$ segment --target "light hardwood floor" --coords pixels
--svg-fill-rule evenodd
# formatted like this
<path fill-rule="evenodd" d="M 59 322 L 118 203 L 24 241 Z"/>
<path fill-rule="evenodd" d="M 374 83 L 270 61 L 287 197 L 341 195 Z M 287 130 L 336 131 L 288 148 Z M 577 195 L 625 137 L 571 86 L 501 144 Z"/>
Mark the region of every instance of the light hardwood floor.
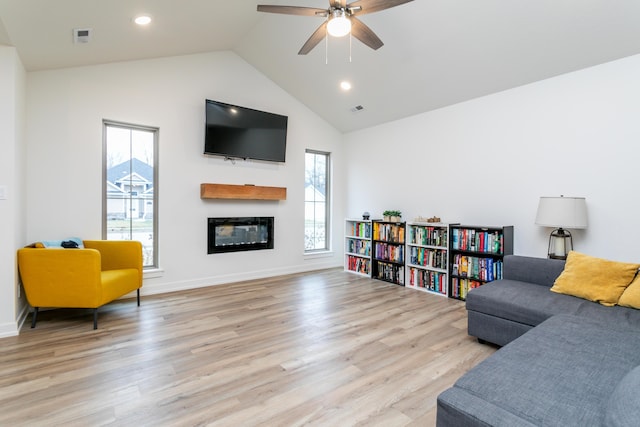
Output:
<path fill-rule="evenodd" d="M 35 330 L 26 323 L 19 336 L 0 339 L 0 426 L 18 425 L 218 426 L 375 425 L 386 426 L 434 426 L 436 397 L 466 371 L 493 353 L 496 349 L 467 336 L 464 303 L 332 269 L 145 297 L 139 309 L 133 300 L 115 302 L 100 309 L 99 330 L 93 331 L 90 310 L 53 310 L 40 312 Z"/>

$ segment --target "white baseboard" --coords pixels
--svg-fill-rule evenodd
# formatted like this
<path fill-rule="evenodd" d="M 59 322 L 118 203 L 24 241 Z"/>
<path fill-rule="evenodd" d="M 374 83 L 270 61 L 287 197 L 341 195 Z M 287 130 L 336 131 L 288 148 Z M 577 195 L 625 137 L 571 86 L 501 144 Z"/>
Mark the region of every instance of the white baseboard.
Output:
<path fill-rule="evenodd" d="M 311 266 L 307 265 L 303 266 L 297 266 L 263 270 L 232 274 L 181 281 L 157 284 L 144 284 L 141 290 L 141 295 L 152 295 L 211 286 L 272 277 L 276 276 L 306 272 L 330 268 L 342 267 L 342 265 L 338 265 L 333 261 L 315 263 Z M 134 292 L 124 297 L 129 297 L 136 296 Z"/>
<path fill-rule="evenodd" d="M 9 323 L 0 324 L 0 338 L 10 337 L 13 336 L 17 336 L 19 330 L 17 326 L 17 322 L 7 322 Z"/>
<path fill-rule="evenodd" d="M 19 313 L 15 322 L 8 322 L 4 324 L 0 324 L 0 338 L 8 337 L 13 336 L 17 336 L 29 313 L 29 308 L 30 308 L 28 304 L 24 304 L 21 308 Z"/>

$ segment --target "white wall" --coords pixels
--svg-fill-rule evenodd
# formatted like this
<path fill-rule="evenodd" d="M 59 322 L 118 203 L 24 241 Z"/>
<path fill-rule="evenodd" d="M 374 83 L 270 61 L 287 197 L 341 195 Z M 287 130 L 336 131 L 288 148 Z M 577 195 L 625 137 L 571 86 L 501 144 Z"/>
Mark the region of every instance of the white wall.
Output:
<path fill-rule="evenodd" d="M 24 206 L 24 180 L 22 175 L 24 170 L 24 130 L 25 110 L 24 106 L 26 74 L 14 47 L 0 46 L 0 108 L 0 185 L 6 189 L 6 199 L 0 201 L 0 337 L 17 334 L 19 324 L 15 321 L 23 319 L 26 312 L 26 301 L 23 294 L 19 289 L 19 284 L 16 259 L 16 248 L 20 246 L 25 237 Z"/>
<path fill-rule="evenodd" d="M 419 216 L 440 216 L 443 221 L 470 224 L 515 226 L 515 254 L 545 257 L 550 229 L 534 225 L 539 196 L 586 196 L 589 224 L 588 229 L 574 231 L 574 249 L 595 256 L 624 261 L 640 261 L 638 215 L 640 204 L 637 188 L 640 181 L 640 55 L 624 59 L 583 70 L 350 134 L 345 136 L 346 156 L 351 161 L 347 172 L 348 196 L 347 215 L 356 216 L 366 210 L 378 217 L 384 209 L 400 209 L 406 221 Z"/>
<path fill-rule="evenodd" d="M 49 71 L 28 73 L 27 106 L 28 172 L 27 242 L 70 237 L 101 238 L 102 119 L 159 127 L 159 249 L 161 276 L 146 279 L 142 292 L 147 294 L 342 265 L 341 240 L 335 253 L 324 257 L 304 257 L 303 237 L 304 153 L 306 148 L 332 152 L 335 163 L 334 182 L 344 182 L 340 133 L 230 51 Z M 232 164 L 218 157 L 202 156 L 204 140 L 204 106 L 207 98 L 290 116 L 286 164 L 249 161 Z M 218 216 L 275 216 L 275 250 L 206 255 L 206 218 Z M 200 199 L 200 183 L 252 184 L 287 187 L 287 201 L 220 201 Z M 334 211 L 339 219 L 334 225 L 334 233 L 341 237 L 345 194 L 341 185 L 335 185 Z"/>
<path fill-rule="evenodd" d="M 590 228 L 573 232 L 576 250 L 616 260 L 639 261 L 634 249 L 640 235 L 635 221 L 640 205 L 634 193 L 640 173 L 636 165 L 640 152 L 640 81 L 640 55 L 617 61 L 343 136 L 233 53 L 223 52 L 68 69 L 27 73 L 26 187 L 20 192 L 20 168 L 13 168 L 15 158 L 20 160 L 20 66 L 15 51 L 0 50 L 0 67 L 11 68 L 16 84 L 2 82 L 0 107 L 14 113 L 0 116 L 3 149 L 8 139 L 11 157 L 0 156 L 0 180 L 16 186 L 18 195 L 26 192 L 26 209 L 18 198 L 0 202 L 0 221 L 7 234 L 26 228 L 9 249 L 1 245 L 0 301 L 15 298 L 15 248 L 34 241 L 68 237 L 101 238 L 101 194 L 102 118 L 160 127 L 159 244 L 161 275 L 146 279 L 142 294 L 153 293 L 342 265 L 343 217 L 359 217 L 365 209 L 378 217 L 384 209 L 402 209 L 405 219 L 436 215 L 449 222 L 515 226 L 515 253 L 545 257 L 549 230 L 533 224 L 539 196 L 586 196 Z M 290 116 L 286 165 L 241 161 L 234 165 L 219 158 L 202 156 L 205 97 Z M 305 147 L 334 153 L 334 253 L 326 257 L 303 256 L 303 160 Z M 206 255 L 206 218 L 210 216 L 246 216 L 276 216 L 276 246 L 275 250 Z M 199 185 L 203 182 L 284 186 L 289 190 L 286 202 L 227 201 L 200 200 Z M 13 320 L 20 302 L 1 306 L 0 322 Z M 9 92 L 12 100 L 6 103 L 4 93 Z"/>

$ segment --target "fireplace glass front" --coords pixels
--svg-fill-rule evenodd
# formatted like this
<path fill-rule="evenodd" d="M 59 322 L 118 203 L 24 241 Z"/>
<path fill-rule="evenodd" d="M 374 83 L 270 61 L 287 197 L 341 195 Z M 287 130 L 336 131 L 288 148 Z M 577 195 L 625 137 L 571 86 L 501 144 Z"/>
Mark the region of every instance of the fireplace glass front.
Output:
<path fill-rule="evenodd" d="M 227 252 L 243 251 L 267 249 L 273 249 L 274 245 L 273 233 L 274 217 L 228 217 L 224 218 L 208 218 L 208 254 Z"/>

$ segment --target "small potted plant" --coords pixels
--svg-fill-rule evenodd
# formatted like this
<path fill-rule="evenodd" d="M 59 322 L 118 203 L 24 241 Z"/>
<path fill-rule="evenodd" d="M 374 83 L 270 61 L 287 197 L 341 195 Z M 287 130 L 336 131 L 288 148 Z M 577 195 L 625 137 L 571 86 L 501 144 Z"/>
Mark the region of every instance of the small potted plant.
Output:
<path fill-rule="evenodd" d="M 401 220 L 401 211 L 395 210 L 385 210 L 383 213 L 384 220 L 390 222 L 400 222 Z"/>

